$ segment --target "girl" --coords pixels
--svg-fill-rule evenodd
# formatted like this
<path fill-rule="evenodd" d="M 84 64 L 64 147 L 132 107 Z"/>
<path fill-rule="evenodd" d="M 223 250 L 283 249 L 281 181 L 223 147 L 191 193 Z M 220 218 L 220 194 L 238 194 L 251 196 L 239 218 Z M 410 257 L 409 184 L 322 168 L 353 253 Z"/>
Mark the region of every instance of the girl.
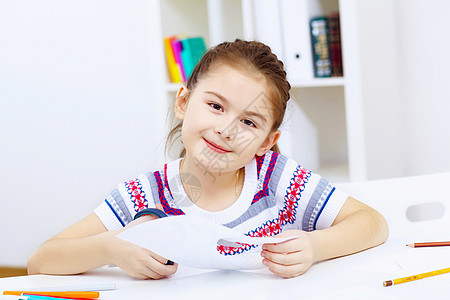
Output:
<path fill-rule="evenodd" d="M 180 158 L 167 164 L 160 170 L 120 184 L 92 214 L 47 241 L 34 252 L 28 262 L 28 273 L 65 274 L 79 273 L 108 264 L 115 264 L 133 277 L 158 279 L 177 272 L 177 264 L 170 265 L 166 259 L 148 250 L 117 238 L 116 234 L 125 228 L 154 218 L 150 216 L 133 221 L 134 214 L 147 207 L 159 208 L 169 215 L 192 214 L 238 230 L 249 236 L 298 235 L 295 239 L 280 244 L 266 244 L 256 253 L 271 272 L 285 278 L 301 275 L 315 262 L 357 252 L 383 243 L 388 235 L 387 223 L 379 213 L 335 188 L 327 181 L 280 154 L 276 145 L 280 134 L 279 130 L 289 98 L 290 85 L 287 81 L 283 65 L 265 44 L 237 40 L 223 43 L 209 50 L 197 65 L 187 83 L 177 92 L 174 110 L 179 123 L 170 133 L 167 145 L 170 149 L 179 135 L 184 147 Z M 218 247 L 217 251 L 224 255 L 251 255 L 248 245 L 240 247 Z"/>

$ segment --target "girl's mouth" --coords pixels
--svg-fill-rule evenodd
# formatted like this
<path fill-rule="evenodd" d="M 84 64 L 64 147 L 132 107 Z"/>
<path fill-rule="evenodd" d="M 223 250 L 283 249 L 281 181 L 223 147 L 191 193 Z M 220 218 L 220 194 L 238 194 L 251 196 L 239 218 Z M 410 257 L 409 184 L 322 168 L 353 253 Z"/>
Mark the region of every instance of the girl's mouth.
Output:
<path fill-rule="evenodd" d="M 231 151 L 214 143 L 209 141 L 204 138 L 203 138 L 207 146 L 212 150 L 218 153 L 227 153 L 231 152 Z"/>

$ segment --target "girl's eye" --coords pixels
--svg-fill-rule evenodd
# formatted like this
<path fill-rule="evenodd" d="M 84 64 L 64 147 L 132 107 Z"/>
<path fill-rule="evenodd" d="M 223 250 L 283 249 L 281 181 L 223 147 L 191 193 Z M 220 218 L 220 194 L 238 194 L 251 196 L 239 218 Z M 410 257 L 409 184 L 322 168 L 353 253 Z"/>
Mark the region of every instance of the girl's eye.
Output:
<path fill-rule="evenodd" d="M 223 110 L 222 106 L 216 103 L 208 103 L 212 108 L 218 110 L 223 111 Z"/>
<path fill-rule="evenodd" d="M 241 122 L 248 126 L 252 127 L 256 127 L 256 125 L 253 121 L 246 119 L 242 120 Z"/>

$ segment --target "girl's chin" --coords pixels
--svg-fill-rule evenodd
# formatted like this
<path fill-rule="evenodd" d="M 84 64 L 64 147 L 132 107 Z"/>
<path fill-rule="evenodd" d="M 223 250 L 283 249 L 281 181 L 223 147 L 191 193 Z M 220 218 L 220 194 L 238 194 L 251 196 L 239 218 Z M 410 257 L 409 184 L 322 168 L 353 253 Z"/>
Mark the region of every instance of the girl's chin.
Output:
<path fill-rule="evenodd" d="M 192 155 L 192 153 L 186 152 L 185 158 L 190 161 L 193 165 L 197 166 L 203 169 L 204 172 L 213 173 L 221 173 L 233 171 L 235 166 L 236 161 L 231 159 L 227 154 L 220 154 L 216 153 L 209 151 L 211 152 L 198 152 L 197 151 L 198 155 Z"/>

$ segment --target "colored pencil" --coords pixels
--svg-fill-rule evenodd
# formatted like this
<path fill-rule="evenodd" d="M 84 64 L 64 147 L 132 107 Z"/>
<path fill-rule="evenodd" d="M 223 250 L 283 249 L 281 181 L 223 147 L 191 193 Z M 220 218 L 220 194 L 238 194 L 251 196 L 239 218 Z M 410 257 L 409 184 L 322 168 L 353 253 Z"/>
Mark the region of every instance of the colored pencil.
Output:
<path fill-rule="evenodd" d="M 85 299 L 98 298 L 99 296 L 99 292 L 89 291 L 77 291 L 55 292 L 33 291 L 5 291 L 4 290 L 3 295 L 17 295 L 15 296 L 28 295 L 49 296 L 72 298 L 80 298 Z"/>
<path fill-rule="evenodd" d="M 407 244 L 407 246 L 412 248 L 425 247 L 431 247 L 446 246 L 450 246 L 450 241 L 445 241 L 443 242 L 427 242 L 417 243 Z"/>
<path fill-rule="evenodd" d="M 429 277 L 443 274 L 448 273 L 450 272 L 450 268 L 446 268 L 444 269 L 438 270 L 419 274 L 397 279 L 384 281 L 383 284 L 385 287 L 408 282 L 425 278 Z"/>

